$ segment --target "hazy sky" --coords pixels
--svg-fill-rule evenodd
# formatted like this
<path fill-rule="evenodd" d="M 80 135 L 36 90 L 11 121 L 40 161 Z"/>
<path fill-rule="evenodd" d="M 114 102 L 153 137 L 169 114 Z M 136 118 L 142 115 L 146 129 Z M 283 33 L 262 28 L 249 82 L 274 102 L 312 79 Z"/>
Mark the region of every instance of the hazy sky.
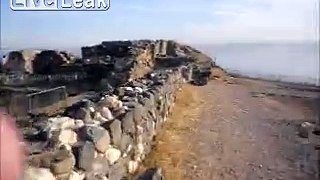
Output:
<path fill-rule="evenodd" d="M 100 42 L 104 40 L 149 38 L 156 39 L 160 38 L 177 40 L 190 43 L 208 43 L 262 41 L 294 41 L 313 40 L 317 38 L 316 27 L 317 18 L 316 9 L 318 0 L 196 0 L 118 0 L 111 0 L 111 7 L 108 11 L 100 12 L 24 12 L 12 11 L 9 7 L 9 0 L 1 0 L 1 20 L 2 46 L 6 48 L 29 48 L 50 47 L 55 48 L 76 47 Z"/>

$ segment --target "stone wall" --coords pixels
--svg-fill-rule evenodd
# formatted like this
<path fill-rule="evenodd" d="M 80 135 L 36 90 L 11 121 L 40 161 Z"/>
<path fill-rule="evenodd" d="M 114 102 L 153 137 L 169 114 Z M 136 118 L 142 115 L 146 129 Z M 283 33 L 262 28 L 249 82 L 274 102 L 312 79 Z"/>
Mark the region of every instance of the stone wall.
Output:
<path fill-rule="evenodd" d="M 51 51 L 43 51 L 38 54 L 33 61 L 33 72 L 37 74 L 27 76 L 25 82 L 33 82 L 32 77 L 39 74 L 43 77 L 49 77 L 63 73 L 72 74 L 72 72 L 87 74 L 82 81 L 84 85 L 88 81 L 93 82 L 97 81 L 96 85 L 90 85 L 95 95 L 77 102 L 70 107 L 62 110 L 65 111 L 50 118 L 48 113 L 43 115 L 33 113 L 31 118 L 22 122 L 21 129 L 28 142 L 28 165 L 25 171 L 25 179 L 30 180 L 50 179 L 67 180 L 80 180 L 84 179 L 91 180 L 102 179 L 119 180 L 128 178 L 135 174 L 144 158 L 149 154 L 152 149 L 154 138 L 167 120 L 175 101 L 175 97 L 182 84 L 189 82 L 200 85 L 206 84 L 212 67 L 212 59 L 195 50 L 188 46 L 181 45 L 173 41 L 158 40 L 160 41 L 139 40 L 141 41 L 121 41 L 103 42 L 98 45 L 82 48 L 82 59 L 71 60 L 59 52 Z M 70 82 L 61 80 L 58 84 L 67 87 Z M 37 106 L 42 105 L 40 98 Z"/>
<path fill-rule="evenodd" d="M 179 68 L 167 70 L 157 70 L 147 76 L 147 77 L 128 82 L 125 86 L 118 87 L 113 94 L 109 94 L 101 97 L 99 101 L 95 102 L 88 100 L 84 100 L 80 103 L 66 110 L 64 116 L 34 121 L 34 127 L 38 128 L 33 135 L 38 141 L 42 135 L 43 141 L 35 143 L 29 150 L 31 155 L 28 160 L 29 166 L 26 170 L 26 179 L 42 179 L 39 177 L 45 177 L 48 179 L 68 179 L 72 180 L 89 179 L 103 179 L 118 180 L 128 177 L 136 172 L 141 162 L 151 150 L 154 138 L 159 130 L 168 119 L 174 105 L 176 93 L 184 82 L 186 82 L 186 67 L 179 67 Z"/>

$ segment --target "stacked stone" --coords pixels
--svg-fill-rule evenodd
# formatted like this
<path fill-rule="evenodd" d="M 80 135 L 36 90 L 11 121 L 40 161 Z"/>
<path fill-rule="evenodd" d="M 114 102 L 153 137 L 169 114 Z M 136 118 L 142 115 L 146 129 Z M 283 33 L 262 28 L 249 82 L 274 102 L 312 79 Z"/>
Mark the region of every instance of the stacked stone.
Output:
<path fill-rule="evenodd" d="M 46 144 L 39 154 L 34 154 L 29 157 L 29 167 L 26 171 L 26 179 L 62 179 L 74 180 L 89 179 L 107 179 L 118 180 L 136 172 L 141 162 L 151 150 L 154 137 L 167 120 L 175 101 L 175 96 L 178 90 L 184 81 L 183 74 L 183 68 L 176 68 L 176 69 L 156 71 L 152 73 L 147 77 L 131 81 L 115 90 L 114 94 L 104 95 L 95 103 L 89 100 L 84 100 L 78 104 L 66 110 L 65 116 L 49 118 L 45 126 L 40 133 L 46 140 Z"/>
<path fill-rule="evenodd" d="M 207 57 L 199 63 L 193 59 L 201 60 L 198 52 L 186 46 L 180 46 L 172 41 L 144 41 L 126 41 L 104 42 L 96 46 L 82 48 L 83 58 L 80 63 L 91 68 L 89 74 L 101 74 L 103 84 L 111 84 L 112 88 L 103 85 L 104 90 L 109 89 L 113 92 L 98 93 L 93 99 L 85 99 L 69 108 L 58 117 L 45 118 L 28 122 L 32 127 L 28 133 L 32 139 L 25 179 L 57 179 L 61 180 L 104 179 L 118 180 L 135 173 L 138 169 L 139 165 L 151 150 L 154 138 L 159 130 L 167 120 L 174 106 L 175 96 L 183 83 L 195 81 L 194 66 L 201 67 L 198 75 L 200 80 L 207 78 L 206 69 L 211 65 Z M 63 64 L 74 63 L 64 54 L 47 51 L 37 54 L 38 60 L 34 60 L 38 66 L 33 66 L 35 72 L 41 73 L 39 69 L 55 70 Z M 40 59 L 49 59 L 48 64 Z M 52 60 L 59 58 L 57 62 Z M 77 69 L 78 65 L 72 68 Z"/>
<path fill-rule="evenodd" d="M 112 71 L 114 75 L 109 76 L 109 80 L 113 86 L 119 85 L 114 83 L 114 81 L 124 83 L 130 79 L 140 78 L 147 74 L 151 72 L 153 68 L 154 54 L 154 41 L 141 40 L 139 41 L 117 41 L 103 42 L 100 44 L 88 47 L 82 47 L 82 55 L 84 63 L 109 64 L 113 65 Z"/>
<path fill-rule="evenodd" d="M 64 51 L 46 50 L 42 51 L 34 50 L 35 51 L 29 50 L 22 50 L 20 51 L 14 51 L 10 52 L 3 58 L 2 63 L 2 71 L 7 72 L 21 73 L 32 74 L 46 74 L 54 72 L 54 70 L 63 64 L 67 64 L 75 61 L 76 57 L 71 54 Z"/>

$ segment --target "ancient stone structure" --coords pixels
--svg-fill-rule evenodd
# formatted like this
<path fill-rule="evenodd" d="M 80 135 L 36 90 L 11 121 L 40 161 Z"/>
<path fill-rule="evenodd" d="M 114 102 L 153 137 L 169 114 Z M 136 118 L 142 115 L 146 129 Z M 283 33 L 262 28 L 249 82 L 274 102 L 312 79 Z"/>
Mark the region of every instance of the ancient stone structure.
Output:
<path fill-rule="evenodd" d="M 15 72 L 32 74 L 35 73 L 35 74 L 40 73 L 46 73 L 54 71 L 54 67 L 55 68 L 63 64 L 68 63 L 76 58 L 72 56 L 72 55 L 62 51 L 44 50 L 46 51 L 32 50 L 24 50 L 20 51 L 15 51 L 8 53 L 8 55 L 4 57 L 3 62 L 2 61 L 3 65 L 2 68 L 4 72 Z"/>
<path fill-rule="evenodd" d="M 99 45 L 81 48 L 83 58 L 73 62 L 69 60 L 65 63 L 62 57 L 51 51 L 40 52 L 33 61 L 38 63 L 34 67 L 33 73 L 44 73 L 50 69 L 50 73 L 61 72 L 66 64 L 69 68 L 79 70 L 79 67 L 89 75 L 95 74 L 91 80 L 98 79 L 104 88 L 92 96 L 84 97 L 70 105 L 61 112 L 53 115 L 43 114 L 34 114 L 27 120 L 23 121 L 23 125 L 19 125 L 26 139 L 30 142 L 28 148 L 29 156 L 25 173 L 26 179 L 39 179 L 78 180 L 86 179 L 91 180 L 101 179 L 118 180 L 128 178 L 136 173 L 140 164 L 152 149 L 154 138 L 167 120 L 175 103 L 175 97 L 183 83 L 200 81 L 204 86 L 210 75 L 210 71 L 214 63 L 210 58 L 187 46 L 181 45 L 173 41 L 155 41 L 144 40 L 140 41 L 126 41 L 104 42 Z M 160 171 L 156 169 L 154 177 L 161 177 Z M 52 93 L 53 99 L 58 96 Z M 35 102 L 41 105 L 45 105 L 40 102 Z M 58 59 L 57 63 L 52 59 Z M 57 57 L 51 59 L 47 57 Z"/>

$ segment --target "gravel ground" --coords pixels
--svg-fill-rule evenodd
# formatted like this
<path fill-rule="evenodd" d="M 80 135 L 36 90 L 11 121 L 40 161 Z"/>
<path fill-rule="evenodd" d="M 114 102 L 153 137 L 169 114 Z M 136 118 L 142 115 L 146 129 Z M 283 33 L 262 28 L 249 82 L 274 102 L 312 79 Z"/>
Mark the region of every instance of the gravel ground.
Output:
<path fill-rule="evenodd" d="M 291 92 L 288 91 L 288 96 L 283 96 L 283 89 L 276 87 L 273 83 L 254 80 L 240 79 L 236 79 L 236 84 L 227 85 L 224 83 L 216 81 L 212 81 L 201 89 L 205 104 L 200 117 L 196 132 L 192 136 L 192 146 L 196 155 L 186 163 L 186 179 L 199 179 L 203 180 L 212 179 L 241 179 L 246 180 L 269 179 L 282 179 L 289 180 L 302 179 L 308 180 L 317 179 L 316 155 L 312 149 L 312 145 L 308 144 L 307 140 L 297 137 L 297 126 L 305 121 L 315 121 L 315 114 L 306 99 L 289 97 Z M 269 89 L 273 89 L 273 96 L 268 96 L 264 95 L 258 96 L 252 94 Z M 281 97 L 276 95 L 277 91 L 275 89 L 281 90 Z"/>

